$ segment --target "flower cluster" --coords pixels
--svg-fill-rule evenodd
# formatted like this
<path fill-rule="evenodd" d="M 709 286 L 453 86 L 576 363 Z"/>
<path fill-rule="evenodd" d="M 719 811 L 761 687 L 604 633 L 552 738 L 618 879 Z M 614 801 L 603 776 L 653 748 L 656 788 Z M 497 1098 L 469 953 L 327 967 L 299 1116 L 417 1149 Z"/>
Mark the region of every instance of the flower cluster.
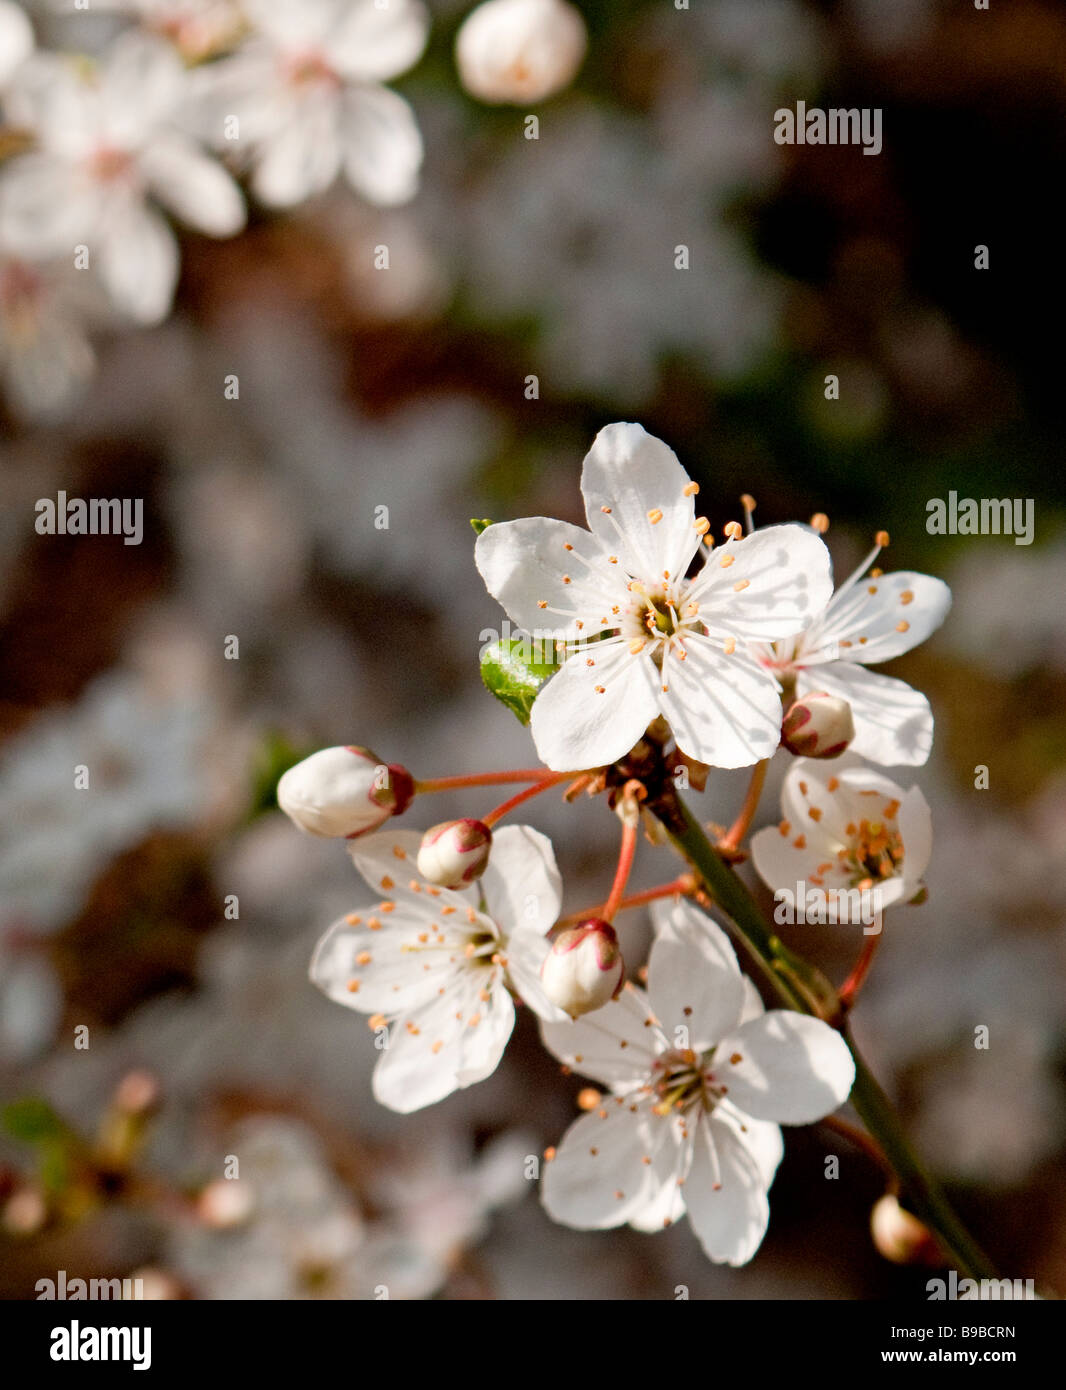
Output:
<path fill-rule="evenodd" d="M 888 763 L 918 763 L 929 754 L 933 722 L 925 699 L 900 682 L 865 671 L 928 636 L 948 611 L 947 587 L 927 576 L 870 569 L 888 536 L 834 594 L 823 519 L 754 529 L 754 499 L 743 498 L 746 524 L 729 521 L 716 545 L 710 519 L 696 513 L 697 487 L 668 447 L 633 423 L 603 428 L 585 459 L 581 482 L 588 528 L 543 518 L 477 524 L 476 562 L 489 590 L 539 651 L 559 657 L 530 668 L 531 707 L 495 690 L 513 708 L 528 708 L 532 736 L 546 768 L 421 780 L 359 747 L 324 749 L 286 773 L 278 786 L 278 803 L 305 831 L 348 839 L 349 854 L 375 897 L 330 927 L 315 951 L 310 978 L 333 1000 L 368 1015 L 380 1053 L 373 1094 L 393 1110 L 412 1112 L 487 1077 L 499 1065 L 522 1001 L 539 1020 L 543 1042 L 565 1067 L 608 1089 L 582 1091 L 584 1114 L 547 1153 L 541 1199 L 554 1219 L 582 1230 L 629 1224 L 650 1232 L 687 1214 L 704 1250 L 716 1262 L 744 1264 L 759 1246 L 769 1220 L 767 1195 L 783 1152 L 780 1126 L 820 1121 L 848 1099 L 857 1067 L 840 1027 L 873 959 L 870 945 L 840 991 L 789 955 L 781 1007 L 767 1010 L 708 908 L 754 817 L 767 765 L 778 749 L 793 760 L 784 780 L 781 821 L 751 839 L 753 865 L 770 887 L 874 896 L 878 915 L 892 904 L 920 901 L 931 852 L 930 810 L 918 788 L 903 789 L 858 754 Z M 621 823 L 621 849 L 609 896 L 592 910 L 561 918 L 562 888 L 551 843 L 530 825 L 495 828 L 518 805 L 565 783 L 565 797 L 604 794 Z M 712 768 L 753 767 L 751 788 L 738 821 L 703 857 L 686 834 L 676 774 L 681 768 L 702 788 Z M 518 781 L 531 784 L 482 816 L 437 823 L 424 834 L 386 824 L 424 794 Z M 626 898 L 641 825 L 673 840 L 696 872 Z M 621 909 L 651 902 L 655 936 L 642 987 L 628 979 L 613 919 Z M 821 921 L 849 920 L 837 909 Z"/>
<path fill-rule="evenodd" d="M 423 144 L 409 103 L 384 84 L 414 66 L 425 46 L 430 20 L 420 0 L 267 0 L 134 0 L 110 5 L 135 22 L 91 56 L 35 50 L 34 31 L 20 7 L 5 0 L 0 6 L 0 95 L 11 155 L 0 168 L 0 361 L 11 402 L 28 415 L 52 417 L 67 410 L 94 367 L 88 329 L 106 324 L 154 325 L 170 312 L 180 270 L 179 246 L 170 219 L 207 237 L 230 238 L 245 228 L 247 202 L 236 176 L 245 175 L 254 200 L 268 207 L 289 207 L 323 191 L 341 175 L 360 196 L 379 206 L 410 200 L 417 188 Z"/>
<path fill-rule="evenodd" d="M 10 405 L 26 418 L 51 420 L 68 414 L 93 372 L 95 330 L 159 324 L 171 311 L 180 274 L 180 248 L 173 224 L 212 238 L 233 238 L 246 226 L 246 194 L 264 210 L 291 209 L 341 184 L 374 208 L 391 209 L 409 203 L 418 191 L 425 148 L 412 104 L 390 86 L 423 58 L 431 17 L 422 0 L 95 0 L 91 7 L 68 0 L 45 0 L 52 26 L 75 11 L 92 10 L 69 36 L 81 51 L 54 50 L 39 50 L 33 25 L 15 0 L 0 0 L 0 373 Z M 564 0 L 487 0 L 469 12 L 457 34 L 455 58 L 459 81 L 478 102 L 529 105 L 548 100 L 571 83 L 583 60 L 588 39 L 581 14 Z"/>

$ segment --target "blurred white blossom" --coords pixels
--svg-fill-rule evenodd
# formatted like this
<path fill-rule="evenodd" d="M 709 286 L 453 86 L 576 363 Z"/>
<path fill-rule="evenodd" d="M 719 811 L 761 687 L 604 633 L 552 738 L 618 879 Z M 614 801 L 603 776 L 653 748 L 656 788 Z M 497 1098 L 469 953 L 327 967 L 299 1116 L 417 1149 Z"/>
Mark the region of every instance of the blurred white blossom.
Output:
<path fill-rule="evenodd" d="M 163 41 L 132 31 L 120 37 L 98 65 L 47 52 L 36 55 L 21 66 L 4 102 L 9 120 L 33 133 L 37 147 L 11 161 L 0 174 L 0 237 L 14 250 L 29 258 L 61 258 L 97 274 L 117 308 L 138 323 L 160 322 L 170 310 L 179 270 L 179 248 L 171 228 L 153 204 L 157 201 L 183 221 L 209 235 L 227 238 L 243 228 L 245 215 L 242 193 L 222 166 L 202 152 L 175 124 L 186 95 L 187 76 L 178 55 Z"/>
<path fill-rule="evenodd" d="M 194 98 L 189 119 L 207 140 L 251 166 L 251 187 L 259 200 L 271 207 L 290 207 L 326 190 L 342 172 L 350 185 L 373 203 L 386 206 L 407 202 L 415 194 L 424 149 L 411 105 L 383 84 L 407 71 L 421 57 L 428 31 L 428 14 L 419 0 L 393 0 L 385 8 L 370 0 L 245 0 L 244 9 L 253 30 L 234 55 L 198 69 L 192 76 Z"/>

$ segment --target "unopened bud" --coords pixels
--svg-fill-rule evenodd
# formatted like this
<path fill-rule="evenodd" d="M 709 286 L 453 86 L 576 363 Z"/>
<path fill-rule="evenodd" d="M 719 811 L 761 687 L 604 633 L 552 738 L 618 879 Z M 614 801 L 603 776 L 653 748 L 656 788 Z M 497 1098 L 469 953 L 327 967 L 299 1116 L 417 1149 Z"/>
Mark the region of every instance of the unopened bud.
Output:
<path fill-rule="evenodd" d="M 462 888 L 480 877 L 488 864 L 493 834 L 489 827 L 479 820 L 465 818 L 437 824 L 424 834 L 417 858 L 418 871 L 421 877 L 431 883 L 448 888 Z"/>
<path fill-rule="evenodd" d="M 385 765 L 368 749 L 355 745 L 321 749 L 285 772 L 278 783 L 277 798 L 280 807 L 298 827 L 311 834 L 326 837 L 355 837 L 375 829 L 391 817 L 404 811 L 414 795 L 414 783 L 409 771 L 398 765 Z"/>
<path fill-rule="evenodd" d="M 798 756 L 824 759 L 835 758 L 844 752 L 856 735 L 850 704 L 844 699 L 822 692 L 816 692 L 796 701 L 786 713 L 782 727 L 782 744 L 789 751 Z"/>
<path fill-rule="evenodd" d="M 584 57 L 587 45 L 587 31 L 580 12 L 564 0 L 488 0 L 473 10 L 460 27 L 456 42 L 456 59 L 462 84 L 473 97 L 491 104 L 507 103 L 521 105 L 545 100 L 571 83 Z"/>
<path fill-rule="evenodd" d="M 624 981 L 625 966 L 614 928 L 602 919 L 592 918 L 576 927 L 563 929 L 555 939 L 541 969 L 541 980 L 548 998 L 573 1018 L 600 1008 L 617 995 Z"/>
<path fill-rule="evenodd" d="M 935 1239 L 923 1223 L 900 1205 L 896 1195 L 886 1194 L 874 1206 L 871 1213 L 871 1234 L 878 1252 L 891 1262 L 903 1265 L 927 1264 L 932 1265 L 939 1263 L 941 1258 Z"/>

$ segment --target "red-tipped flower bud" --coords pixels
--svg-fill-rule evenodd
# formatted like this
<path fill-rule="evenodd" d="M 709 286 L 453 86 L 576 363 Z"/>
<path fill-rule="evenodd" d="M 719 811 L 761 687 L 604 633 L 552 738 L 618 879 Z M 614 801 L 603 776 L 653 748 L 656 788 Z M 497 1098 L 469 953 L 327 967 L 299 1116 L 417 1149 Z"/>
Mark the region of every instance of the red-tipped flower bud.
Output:
<path fill-rule="evenodd" d="M 796 756 L 827 759 L 836 757 L 843 753 L 856 734 L 850 705 L 847 701 L 823 691 L 805 696 L 794 703 L 785 716 L 782 727 L 782 745 Z"/>
<path fill-rule="evenodd" d="M 400 765 L 385 765 L 368 749 L 356 746 L 331 747 L 316 752 L 284 773 L 277 786 L 278 805 L 300 829 L 317 836 L 351 838 L 374 830 L 392 816 L 403 813 L 414 794 L 414 782 L 409 772 Z"/>
<path fill-rule="evenodd" d="M 427 831 L 423 837 L 417 860 L 419 875 L 430 883 L 449 888 L 462 888 L 480 877 L 488 864 L 493 834 L 489 827 L 479 820 L 465 818 L 438 824 Z"/>
<path fill-rule="evenodd" d="M 541 979 L 548 998 L 573 1018 L 600 1008 L 617 995 L 624 981 L 625 965 L 614 928 L 603 919 L 593 918 L 576 927 L 563 929 L 555 939 L 541 969 Z"/>

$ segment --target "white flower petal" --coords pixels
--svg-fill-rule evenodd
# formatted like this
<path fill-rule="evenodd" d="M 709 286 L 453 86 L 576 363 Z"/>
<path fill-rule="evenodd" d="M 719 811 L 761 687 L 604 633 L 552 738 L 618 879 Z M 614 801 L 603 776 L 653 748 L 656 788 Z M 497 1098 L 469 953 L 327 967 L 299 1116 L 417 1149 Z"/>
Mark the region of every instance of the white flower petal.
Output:
<path fill-rule="evenodd" d="M 718 1044 L 712 1066 L 715 1084 L 727 1084 L 729 1102 L 745 1115 L 777 1123 L 808 1124 L 825 1117 L 848 1098 L 856 1071 L 851 1053 L 840 1034 L 823 1021 L 786 1010 L 772 1010 L 744 1024 Z"/>
<path fill-rule="evenodd" d="M 730 1128 L 712 1118 L 697 1127 L 692 1165 L 685 1186 L 685 1196 L 690 1222 L 704 1251 L 713 1262 L 739 1266 L 750 1260 L 760 1245 L 768 1225 L 769 1215 L 766 1186 L 759 1164 Z"/>
<path fill-rule="evenodd" d="M 914 786 L 902 796 L 898 818 L 898 825 L 904 848 L 903 878 L 908 887 L 906 896 L 910 897 L 917 889 L 929 865 L 932 853 L 932 817 L 930 808 L 920 789 Z"/>
<path fill-rule="evenodd" d="M 746 1000 L 744 980 L 731 945 L 722 928 L 684 899 L 676 904 L 657 903 L 652 913 L 659 932 L 651 950 L 648 969 L 648 997 L 653 1010 L 667 1036 L 674 1040 L 677 1027 L 688 1029 L 688 1041 L 682 1045 L 702 1052 L 739 1024 Z"/>
<path fill-rule="evenodd" d="M 101 205 L 97 190 L 90 185 L 72 180 L 69 164 L 47 153 L 29 153 L 11 161 L 5 168 L 0 185 L 0 241 L 6 249 L 28 259 L 69 258 L 68 265 L 73 263 L 74 247 L 81 244 L 90 245 L 99 225 Z"/>
<path fill-rule="evenodd" d="M 607 1229 L 627 1222 L 647 1208 L 653 1179 L 650 1165 L 644 1162 L 653 1147 L 649 1101 L 635 1102 L 622 1097 L 606 1097 L 603 1106 L 577 1119 L 565 1133 L 552 1160 L 545 1165 L 541 1181 L 541 1199 L 550 1216 L 556 1221 L 581 1230 Z"/>
<path fill-rule="evenodd" d="M 648 1077 L 659 1048 L 665 1045 L 654 1026 L 648 1021 L 652 1016 L 646 995 L 639 988 L 626 986 L 617 1000 L 577 1020 L 560 1023 L 542 1022 L 541 1032 L 544 1045 L 561 1061 L 581 1074 L 619 1091 L 638 1085 Z"/>
<path fill-rule="evenodd" d="M 20 65 L 29 57 L 34 47 L 34 32 L 29 20 L 19 5 L 5 1 L 0 6 L 0 86 L 6 85 Z"/>
<path fill-rule="evenodd" d="M 257 198 L 269 207 L 290 207 L 324 191 L 333 183 L 342 165 L 342 152 L 338 129 L 339 112 L 333 93 L 310 92 L 299 101 L 292 103 L 287 122 L 258 145 L 251 186 Z"/>
<path fill-rule="evenodd" d="M 185 92 L 185 70 L 173 47 L 165 41 L 136 30 L 129 30 L 118 37 L 109 49 L 101 72 L 99 86 L 99 133 L 102 141 L 124 150 L 137 150 L 151 143 L 159 124 L 173 115 Z"/>
<path fill-rule="evenodd" d="M 547 933 L 557 920 L 562 897 L 562 884 L 551 843 L 547 836 L 527 825 L 503 826 L 494 833 L 489 863 L 479 881 L 489 915 L 499 924 L 506 936 L 518 929 L 541 935 Z"/>
<path fill-rule="evenodd" d="M 792 834 L 804 833 L 813 852 L 833 851 L 848 840 L 847 824 L 865 819 L 886 819 L 882 814 L 872 815 L 871 808 L 883 809 L 878 803 L 888 803 L 903 798 L 904 790 L 879 769 L 869 767 L 850 751 L 837 758 L 828 760 L 797 759 L 790 768 L 782 788 L 782 814 L 792 827 Z M 821 811 L 819 820 L 810 814 L 812 806 Z M 834 790 L 828 788 L 832 781 Z"/>
<path fill-rule="evenodd" d="M 76 158 L 91 151 L 99 115 L 99 95 L 69 59 L 55 53 L 46 52 L 33 55 L 19 67 L 4 98 L 4 113 L 10 123 L 33 131 L 42 150 L 68 158 Z"/>
<path fill-rule="evenodd" d="M 183 109 L 182 128 L 191 132 L 211 146 L 238 154 L 275 135 L 287 125 L 295 98 L 284 90 L 276 54 L 266 45 L 254 44 L 231 57 L 197 67 L 188 76 L 188 98 Z M 239 140 L 228 138 L 230 119 L 237 116 Z"/>
<path fill-rule="evenodd" d="M 951 604 L 951 591 L 943 581 L 920 573 L 899 571 L 860 581 L 832 602 L 819 625 L 818 647 L 822 649 L 828 644 L 837 644 L 840 660 L 873 664 L 884 662 L 909 650 L 927 639 L 943 623 Z"/>
<path fill-rule="evenodd" d="M 581 485 L 590 530 L 611 553 L 617 553 L 631 575 L 649 583 L 661 581 L 665 570 L 675 579 L 683 575 L 701 540 L 694 528 L 695 512 L 693 497 L 684 495 L 690 479 L 671 448 L 636 424 L 617 422 L 601 429 L 584 460 Z M 660 513 L 662 517 L 654 523 L 651 518 Z"/>
<path fill-rule="evenodd" d="M 438 997 L 442 988 L 448 993 L 467 964 L 459 946 L 453 954 L 440 948 L 430 933 L 428 918 L 401 906 L 388 918 L 388 926 L 375 931 L 365 925 L 374 915 L 374 907 L 366 907 L 352 915 L 362 917 L 362 924 L 353 926 L 344 917 L 331 926 L 316 947 L 310 966 L 310 978 L 333 1001 L 367 1014 L 382 1013 L 391 1018 L 417 1008 Z M 427 943 L 420 942 L 419 936 L 428 936 Z"/>
<path fill-rule="evenodd" d="M 551 1022 L 566 1022 L 569 1016 L 549 999 L 541 982 L 540 971 L 551 948 L 550 940 L 536 931 L 520 929 L 510 935 L 506 943 L 507 975 L 519 997 L 540 1019 Z"/>
<path fill-rule="evenodd" d="M 417 0 L 392 0 L 384 7 L 371 0 L 357 0 L 349 5 L 340 22 L 328 36 L 325 50 L 331 65 L 349 79 L 383 82 L 398 76 L 414 65 L 424 51 L 429 29 L 429 17 L 424 5 Z"/>
<path fill-rule="evenodd" d="M 241 0 L 242 9 L 254 27 L 280 48 L 296 52 L 305 52 L 322 45 L 335 25 L 343 6 L 336 0 Z"/>
<path fill-rule="evenodd" d="M 571 656 L 538 694 L 532 706 L 530 726 L 539 756 L 552 770 L 579 770 L 608 764 L 624 756 L 641 737 L 658 712 L 659 674 L 648 651 L 633 656 L 624 640 L 597 642 Z"/>
<path fill-rule="evenodd" d="M 745 996 L 745 1001 L 741 1017 L 741 1023 L 746 1022 L 753 1018 L 761 1017 L 765 1011 L 765 1007 L 757 989 L 749 977 L 744 976 Z"/>
<path fill-rule="evenodd" d="M 385 87 L 369 85 L 355 88 L 346 93 L 343 126 L 344 166 L 346 177 L 353 188 L 375 205 L 389 207 L 407 203 L 418 191 L 419 175 L 424 153 L 422 139 L 413 110 L 405 99 Z"/>
<path fill-rule="evenodd" d="M 624 575 L 618 577 L 612 590 L 608 555 L 589 532 L 565 522 L 535 516 L 491 525 L 476 539 L 475 561 L 487 588 L 517 626 L 535 636 L 538 632 L 568 638 L 587 636 L 617 623 L 610 610 L 623 590 Z"/>
<path fill-rule="evenodd" d="M 640 1231 L 655 1232 L 675 1223 L 685 1214 L 684 1186 L 692 1160 L 693 1148 L 692 1136 L 685 1120 L 677 1114 L 659 1115 L 654 1112 L 655 1096 L 650 1096 L 641 1101 L 642 1110 L 647 1107 L 650 1146 L 648 1151 L 650 1178 L 642 1207 L 629 1218 L 629 1224 Z M 626 1102 L 631 1114 L 635 1097 L 627 1097 Z"/>
<path fill-rule="evenodd" d="M 796 682 L 797 699 L 819 690 L 848 700 L 857 732 L 849 747 L 852 752 L 884 766 L 925 764 L 932 748 L 934 720 L 927 698 L 902 681 L 873 672 L 854 662 L 836 661 L 804 667 L 798 671 Z"/>
<path fill-rule="evenodd" d="M 218 162 L 203 153 L 182 136 L 161 134 L 155 138 L 141 156 L 140 165 L 155 197 L 188 225 L 213 237 L 229 237 L 240 231 L 245 223 L 245 210 L 243 197 L 237 184 Z"/>
<path fill-rule="evenodd" d="M 400 1113 L 411 1113 L 487 1077 L 498 1067 L 514 1024 L 514 1005 L 497 972 L 497 981 L 490 989 L 490 1001 L 478 998 L 489 972 L 471 971 L 452 990 L 398 1020 L 389 1033 L 388 1043 L 373 1073 L 373 1094 L 379 1102 Z"/>
<path fill-rule="evenodd" d="M 774 890 L 787 890 L 794 894 L 797 882 L 804 882 L 817 867 L 820 848 L 830 852 L 828 846 L 796 848 L 792 842 L 801 831 L 793 829 L 783 837 L 777 827 L 767 827 L 758 831 L 751 839 L 752 860 L 757 873 L 767 886 Z M 805 837 L 806 827 L 800 827 Z"/>
<path fill-rule="evenodd" d="M 116 307 L 139 323 L 150 325 L 161 322 L 170 310 L 179 271 L 178 244 L 166 221 L 136 197 L 123 195 L 110 203 L 105 234 L 97 248 L 90 244 L 90 254 L 96 250 L 100 279 Z"/>
<path fill-rule="evenodd" d="M 739 648 L 728 656 L 705 637 L 692 634 L 685 639 L 686 659 L 681 662 L 674 654 L 666 657 L 655 698 L 682 752 L 709 765 L 725 768 L 745 767 L 773 755 L 780 741 L 781 705 L 776 683 L 759 664 Z"/>
<path fill-rule="evenodd" d="M 422 840 L 422 834 L 414 830 L 397 827 L 389 828 L 347 842 L 347 849 L 358 871 L 376 891 L 399 893 L 407 891 L 410 879 L 417 876 L 417 856 Z"/>
<path fill-rule="evenodd" d="M 700 615 L 711 636 L 753 642 L 777 640 L 803 630 L 824 611 L 832 593 L 830 554 L 821 538 L 807 527 L 788 524 L 768 527 L 716 548 L 709 554 L 691 589 L 691 596 L 700 603 Z"/>
<path fill-rule="evenodd" d="M 416 911 L 437 912 L 442 924 L 456 913 L 461 914 L 464 921 L 469 910 L 476 907 L 479 899 L 475 888 L 453 890 L 427 884 L 418 876 L 417 857 L 422 841 L 422 832 L 400 828 L 390 828 L 376 833 L 360 836 L 347 842 L 348 852 L 356 868 L 373 890 L 388 899 L 414 906 Z M 441 912 L 449 907 L 452 912 Z"/>
<path fill-rule="evenodd" d="M 767 1190 L 771 1187 L 784 1154 L 783 1134 L 779 1125 L 734 1112 L 728 1104 L 724 1103 L 715 1108 L 713 1119 L 716 1134 L 718 1125 L 728 1125 L 734 1134 L 755 1161 Z"/>

